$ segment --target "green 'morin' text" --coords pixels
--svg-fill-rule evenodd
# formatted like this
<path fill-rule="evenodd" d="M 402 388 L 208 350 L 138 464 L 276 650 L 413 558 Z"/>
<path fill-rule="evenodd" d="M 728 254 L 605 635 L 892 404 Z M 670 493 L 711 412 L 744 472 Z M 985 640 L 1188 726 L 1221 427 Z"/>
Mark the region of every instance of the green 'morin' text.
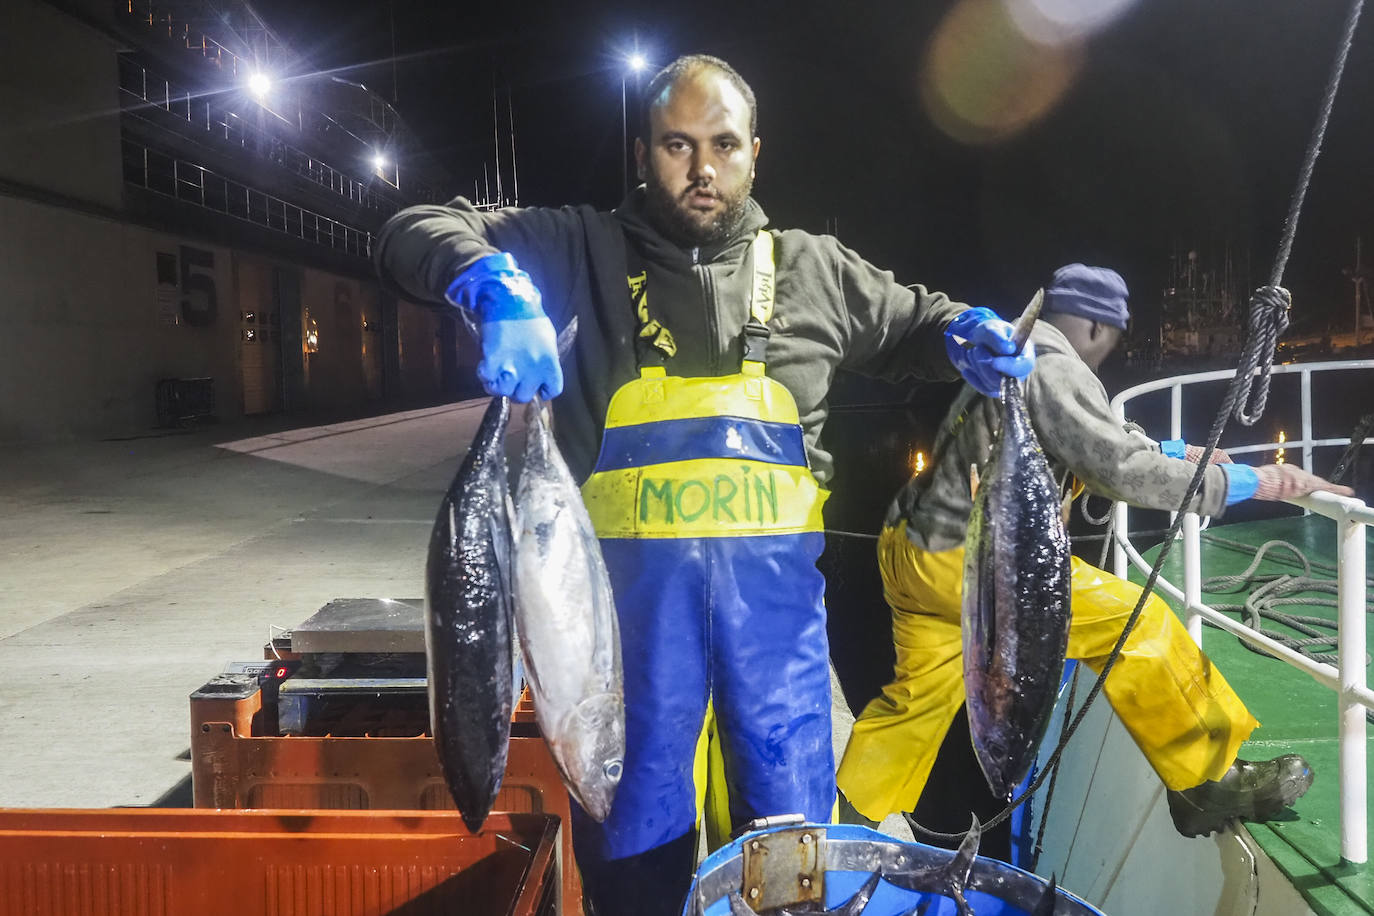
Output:
<path fill-rule="evenodd" d="M 759 525 L 775 524 L 778 520 L 778 499 L 775 473 L 771 470 L 756 474 L 748 465 L 742 465 L 739 475 L 719 474 L 709 477 L 679 479 L 667 478 L 642 478 L 639 497 L 639 519 L 640 523 L 661 522 L 668 524 L 691 523 L 710 513 L 713 521 L 753 522 Z"/>

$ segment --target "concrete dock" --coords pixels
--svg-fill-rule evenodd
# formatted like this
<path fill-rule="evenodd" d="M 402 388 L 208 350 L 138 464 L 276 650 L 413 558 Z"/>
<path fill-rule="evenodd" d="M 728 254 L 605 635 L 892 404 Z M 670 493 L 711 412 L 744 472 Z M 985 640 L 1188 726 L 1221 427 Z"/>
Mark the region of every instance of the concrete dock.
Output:
<path fill-rule="evenodd" d="M 426 543 L 436 508 L 476 429 L 486 403 L 485 399 L 302 428 L 269 419 L 110 440 L 37 446 L 0 446 L 0 807 L 184 806 L 190 804 L 189 695 L 231 661 L 254 661 L 277 628 L 292 628 L 335 597 L 422 597 Z M 841 701 L 835 708 L 837 756 L 853 720 Z M 884 828 L 910 836 L 895 817 Z"/>

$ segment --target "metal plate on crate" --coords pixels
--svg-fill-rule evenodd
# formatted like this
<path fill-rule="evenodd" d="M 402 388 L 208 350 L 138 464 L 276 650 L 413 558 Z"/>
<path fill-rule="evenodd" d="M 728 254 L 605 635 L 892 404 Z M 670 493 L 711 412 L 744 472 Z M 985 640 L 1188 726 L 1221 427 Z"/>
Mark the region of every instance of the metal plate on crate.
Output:
<path fill-rule="evenodd" d="M 741 895 L 755 912 L 783 906 L 824 900 L 824 884 L 826 831 L 813 826 L 779 830 L 746 840 L 743 845 L 743 877 Z"/>
<path fill-rule="evenodd" d="M 299 653 L 424 653 L 424 602 L 422 598 L 391 599 L 379 598 L 337 598 L 322 607 L 313 615 L 291 631 L 291 651 Z"/>
<path fill-rule="evenodd" d="M 820 869 L 866 872 L 879 871 L 890 872 L 945 863 L 954 857 L 954 851 L 915 844 L 908 846 L 896 841 L 884 842 L 835 839 L 813 825 L 810 832 L 822 834 L 816 852 L 822 865 Z M 729 859 L 710 871 L 701 873 L 691 900 L 691 913 L 700 916 L 710 903 L 738 890 L 747 898 L 748 876 L 745 869 L 746 858 L 749 854 L 749 844 L 746 840 L 739 857 Z M 768 908 L 763 902 L 755 905 L 756 911 Z M 789 901 L 773 903 L 768 901 L 771 906 L 788 905 Z M 774 891 L 784 890 L 785 882 L 774 887 Z M 798 875 L 793 875 L 794 887 L 800 884 Z M 766 840 L 777 834 L 766 834 L 759 839 Z M 978 880 L 976 876 L 969 884 L 973 887 Z M 812 887 L 820 883 L 813 880 Z"/>
<path fill-rule="evenodd" d="M 354 695 L 379 697 L 383 694 L 410 693 L 427 693 L 427 679 L 422 677 L 366 677 L 352 678 L 338 677 L 316 678 L 292 677 L 283 682 L 280 689 L 280 697 L 297 696 L 350 696 Z"/>

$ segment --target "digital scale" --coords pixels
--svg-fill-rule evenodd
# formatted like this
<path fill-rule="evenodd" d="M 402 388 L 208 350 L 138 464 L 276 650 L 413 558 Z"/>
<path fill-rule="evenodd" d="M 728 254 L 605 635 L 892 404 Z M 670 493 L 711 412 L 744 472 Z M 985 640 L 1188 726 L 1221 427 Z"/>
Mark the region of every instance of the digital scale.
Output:
<path fill-rule="evenodd" d="M 219 675 L 192 694 L 192 701 L 244 697 L 260 690 L 262 707 L 253 732 L 260 736 L 419 736 L 428 732 L 428 714 L 423 599 L 338 598 L 328 603 L 301 624 L 277 636 L 265 646 L 263 661 L 229 662 Z"/>

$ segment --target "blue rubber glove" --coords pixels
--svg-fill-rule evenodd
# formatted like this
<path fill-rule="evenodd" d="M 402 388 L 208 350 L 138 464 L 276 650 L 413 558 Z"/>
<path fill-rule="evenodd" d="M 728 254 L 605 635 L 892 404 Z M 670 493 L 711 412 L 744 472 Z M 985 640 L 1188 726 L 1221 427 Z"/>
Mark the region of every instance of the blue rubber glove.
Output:
<path fill-rule="evenodd" d="M 554 327 L 542 309 L 542 296 L 526 272 L 520 269 L 511 254 L 499 253 L 483 257 L 463 271 L 446 290 L 446 299 L 476 316 L 483 354 L 477 370 L 478 378 L 489 395 L 510 397 L 517 402 L 529 402 L 536 394 L 547 401 L 562 393 L 563 375 L 558 359 Z"/>
<path fill-rule="evenodd" d="M 966 381 L 981 393 L 990 397 L 999 397 L 1002 377 L 1007 376 L 1024 379 L 1034 367 L 1035 354 L 1034 345 L 1028 341 L 1020 354 L 1013 355 L 1014 325 L 1001 319 L 991 309 L 981 307 L 967 309 L 952 320 L 945 330 L 947 352 L 951 361 Z"/>
<path fill-rule="evenodd" d="M 1170 439 L 1159 442 L 1161 453 L 1168 457 L 1180 460 L 1186 460 L 1187 443 L 1182 439 Z"/>
<path fill-rule="evenodd" d="M 1187 461 L 1194 464 L 1199 462 L 1204 451 L 1204 447 L 1188 444 L 1182 439 L 1170 439 L 1159 442 L 1161 453 L 1168 457 Z M 1232 458 L 1219 446 L 1214 448 L 1208 464 L 1223 464 L 1232 463 Z"/>
<path fill-rule="evenodd" d="M 1230 506 L 1249 499 L 1255 495 L 1259 486 L 1259 477 L 1255 468 L 1245 464 L 1235 463 L 1217 465 L 1222 469 L 1227 478 L 1227 492 L 1225 505 Z"/>

